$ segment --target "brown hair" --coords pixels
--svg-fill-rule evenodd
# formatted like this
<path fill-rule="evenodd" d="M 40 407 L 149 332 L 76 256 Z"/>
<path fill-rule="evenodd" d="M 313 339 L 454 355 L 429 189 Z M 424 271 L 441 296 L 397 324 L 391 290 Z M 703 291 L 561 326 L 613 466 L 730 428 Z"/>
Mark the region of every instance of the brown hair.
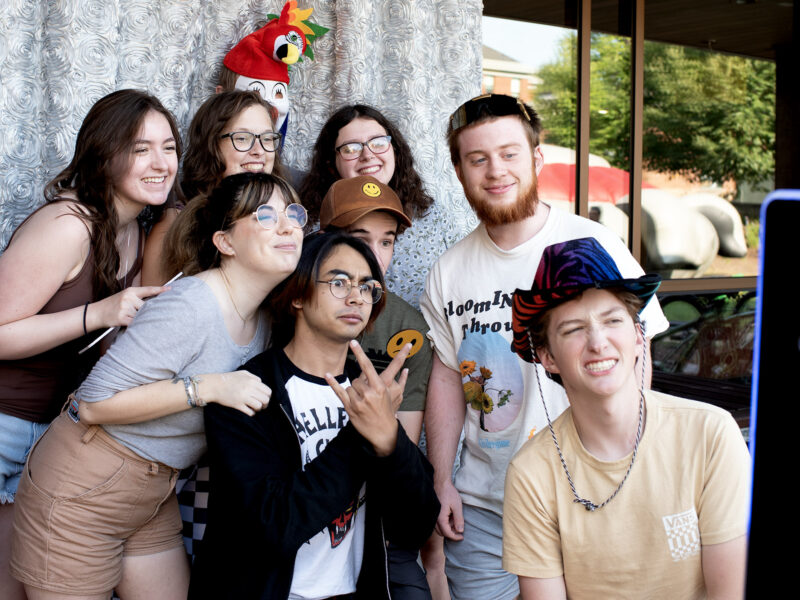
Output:
<path fill-rule="evenodd" d="M 220 148 L 220 136 L 228 122 L 250 106 L 258 105 L 264 107 L 268 114 L 274 131 L 274 108 L 255 91 L 232 90 L 213 95 L 201 105 L 191 122 L 188 132 L 188 144 L 184 159 L 181 185 L 187 198 L 191 199 L 200 194 L 209 193 L 222 179 L 226 166 Z M 272 172 L 282 178 L 283 174 L 280 165 L 277 151 Z"/>
<path fill-rule="evenodd" d="M 147 114 L 153 111 L 165 116 L 175 141 L 178 160 L 181 154 L 181 139 L 175 119 L 156 97 L 139 90 L 126 89 L 111 93 L 96 102 L 85 117 L 78 133 L 73 158 L 67 167 L 45 186 L 44 194 L 47 201 L 51 202 L 75 196 L 75 201 L 88 210 L 75 209 L 75 214 L 91 225 L 90 243 L 93 250 L 95 268 L 92 278 L 94 297 L 101 298 L 116 293 L 120 287 L 117 280 L 120 258 L 115 243 L 117 231 L 118 217 L 114 202 L 116 181 L 130 167 L 134 143 Z M 176 178 L 169 196 L 183 199 Z"/>
<path fill-rule="evenodd" d="M 294 272 L 271 292 L 265 301 L 273 321 L 272 338 L 272 346 L 280 348 L 289 343 L 294 335 L 297 310 L 292 304 L 297 299 L 307 302 L 313 297 L 316 281 L 319 277 L 319 269 L 322 263 L 338 245 L 348 245 L 360 253 L 367 262 L 372 278 L 381 283 L 384 293 L 380 300 L 373 306 L 365 331 L 369 328 L 383 310 L 386 300 L 386 288 L 379 263 L 369 246 L 361 240 L 341 231 L 337 230 L 326 232 L 315 232 L 305 237 L 301 256 Z"/>
<path fill-rule="evenodd" d="M 549 350 L 549 341 L 547 332 L 553 309 L 567 302 L 579 299 L 583 295 L 583 290 L 553 304 L 541 313 L 535 323 L 529 327 L 530 340 L 533 353 L 542 348 Z M 623 288 L 615 288 L 604 288 L 622 302 L 634 323 L 639 323 L 639 313 L 644 305 L 643 300 L 633 293 Z M 563 386 L 560 374 L 548 372 L 547 375 L 556 382 Z"/>
<path fill-rule="evenodd" d="M 258 173 L 241 173 L 224 178 L 216 188 L 208 195 L 201 194 L 190 201 L 171 226 L 164 241 L 164 250 L 162 254 L 162 268 L 166 276 L 171 277 L 181 271 L 188 276 L 220 265 L 221 257 L 213 241 L 214 232 L 228 230 L 235 221 L 254 212 L 258 206 L 267 202 L 275 190 L 279 191 L 287 205 L 299 201 L 295 192 L 287 182 L 274 174 Z"/>
<path fill-rule="evenodd" d="M 447 139 L 452 163 L 455 167 L 460 164 L 460 154 L 459 137 L 461 133 L 467 129 L 483 123 L 490 122 L 500 118 L 487 112 L 465 126 L 458 129 L 448 130 Z M 523 104 L 530 117 L 530 122 L 521 115 L 515 115 L 519 119 L 528 138 L 532 153 L 538 145 L 539 147 L 542 128 L 541 120 L 538 115 L 531 105 Z"/>
<path fill-rule="evenodd" d="M 223 64 L 221 67 L 218 79 L 218 86 L 224 91 L 231 91 L 235 89 L 236 81 L 240 75 L 228 68 Z"/>
<path fill-rule="evenodd" d="M 336 111 L 328 120 L 323 127 L 314 146 L 311 167 L 299 190 L 299 194 L 309 213 L 309 224 L 318 221 L 320 208 L 325 195 L 332 184 L 341 178 L 336 168 L 336 157 L 335 144 L 340 130 L 354 120 L 360 118 L 372 119 L 382 126 L 390 137 L 395 155 L 395 169 L 388 186 L 395 191 L 403 204 L 404 211 L 412 220 L 424 216 L 434 200 L 425 190 L 421 179 L 415 169 L 411 150 L 399 129 L 375 108 L 359 104 L 345 106 Z"/>

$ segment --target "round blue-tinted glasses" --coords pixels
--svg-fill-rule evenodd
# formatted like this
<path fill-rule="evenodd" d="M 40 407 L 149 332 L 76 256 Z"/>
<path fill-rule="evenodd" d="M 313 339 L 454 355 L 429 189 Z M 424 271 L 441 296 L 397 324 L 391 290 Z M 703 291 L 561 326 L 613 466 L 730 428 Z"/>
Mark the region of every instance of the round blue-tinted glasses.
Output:
<path fill-rule="evenodd" d="M 304 227 L 307 222 L 307 211 L 301 204 L 293 203 L 286 206 L 284 210 L 280 211 L 268 204 L 262 204 L 253 213 L 256 217 L 259 224 L 266 229 L 271 229 L 277 225 L 280 213 L 283 213 L 291 225 L 298 228 Z"/>

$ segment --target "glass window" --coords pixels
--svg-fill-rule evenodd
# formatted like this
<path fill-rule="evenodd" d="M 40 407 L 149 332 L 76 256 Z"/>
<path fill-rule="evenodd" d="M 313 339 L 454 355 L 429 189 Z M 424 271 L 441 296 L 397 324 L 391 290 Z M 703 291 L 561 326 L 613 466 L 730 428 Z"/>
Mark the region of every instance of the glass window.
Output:
<path fill-rule="evenodd" d="M 745 412 L 749 409 L 755 327 L 755 291 L 700 294 L 664 294 L 659 299 L 665 314 L 670 322 L 670 329 L 654 337 L 651 346 L 654 375 L 652 388 L 681 396 L 721 404 L 730 409 Z M 687 385 L 687 376 L 691 376 L 691 383 Z"/>
<path fill-rule="evenodd" d="M 617 34 L 618 10 L 607 3 L 593 7 L 593 24 L 605 30 L 591 32 L 591 64 L 588 216 L 610 228 L 630 247 L 640 248 L 643 269 L 663 275 L 663 303 L 672 327 L 653 342 L 654 387 L 680 395 L 713 401 L 733 409 L 749 404 L 756 279 L 759 267 L 759 210 L 766 193 L 775 187 L 772 178 L 775 165 L 775 62 L 645 39 L 642 129 L 642 204 L 637 213 L 641 229 L 640 239 L 628 240 L 631 94 L 631 38 Z M 552 205 L 575 212 L 575 158 L 577 111 L 577 35 L 575 29 L 484 17 L 484 44 L 532 66 L 528 99 L 542 117 L 545 166 L 539 178 L 540 199 Z M 540 10 L 548 14 L 533 15 L 534 7 L 516 18 L 541 18 L 542 22 L 562 23 L 556 11 L 542 4 Z M 494 11 L 514 12 L 494 2 Z M 738 287 L 736 277 L 745 277 Z"/>

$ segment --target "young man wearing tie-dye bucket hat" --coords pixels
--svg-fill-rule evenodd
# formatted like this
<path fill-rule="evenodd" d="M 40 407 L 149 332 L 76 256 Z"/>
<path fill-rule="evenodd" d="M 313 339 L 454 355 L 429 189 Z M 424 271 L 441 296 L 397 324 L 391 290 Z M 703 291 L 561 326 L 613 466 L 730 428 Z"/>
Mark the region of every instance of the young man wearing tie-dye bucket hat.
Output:
<path fill-rule="evenodd" d="M 565 388 L 570 407 L 544 430 L 523 446 L 509 465 L 505 486 L 503 541 L 503 567 L 519 577 L 522 599 L 571 599 L 621 597 L 674 598 L 743 597 L 750 459 L 744 441 L 731 415 L 720 408 L 647 390 L 637 363 L 648 360 L 639 312 L 661 283 L 657 274 L 624 280 L 612 258 L 594 239 L 586 238 L 554 244 L 545 249 L 531 288 L 514 292 L 512 313 L 513 349 L 523 360 L 536 365 L 537 377 L 554 376 Z"/>

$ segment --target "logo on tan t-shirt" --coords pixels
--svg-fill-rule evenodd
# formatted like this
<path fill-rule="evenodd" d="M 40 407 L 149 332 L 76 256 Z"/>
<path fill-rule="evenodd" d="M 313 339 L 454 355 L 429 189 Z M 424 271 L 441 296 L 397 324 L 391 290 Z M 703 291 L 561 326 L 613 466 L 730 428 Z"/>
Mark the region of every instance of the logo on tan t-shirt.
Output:
<path fill-rule="evenodd" d="M 700 537 L 696 510 L 692 508 L 683 512 L 672 515 L 662 517 L 672 559 L 676 561 L 684 560 L 699 553 L 700 549 Z"/>

